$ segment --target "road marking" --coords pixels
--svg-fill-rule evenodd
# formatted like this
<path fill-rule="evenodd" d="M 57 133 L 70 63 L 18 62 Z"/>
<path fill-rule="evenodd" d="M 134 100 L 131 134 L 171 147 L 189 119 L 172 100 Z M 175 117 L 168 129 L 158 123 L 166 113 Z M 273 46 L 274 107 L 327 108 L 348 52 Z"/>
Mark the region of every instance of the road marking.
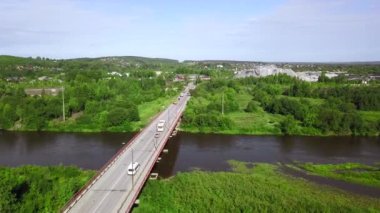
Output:
<path fill-rule="evenodd" d="M 108 191 L 101 201 L 100 201 L 98 205 L 94 211 L 95 212 L 99 209 L 101 205 L 108 196 L 112 191 Z M 110 188 L 111 188 L 111 190 L 117 185 L 122 177 L 124 177 L 124 175 L 120 175 L 120 176 L 114 183 Z M 124 172 L 125 174 L 125 171 Z"/>

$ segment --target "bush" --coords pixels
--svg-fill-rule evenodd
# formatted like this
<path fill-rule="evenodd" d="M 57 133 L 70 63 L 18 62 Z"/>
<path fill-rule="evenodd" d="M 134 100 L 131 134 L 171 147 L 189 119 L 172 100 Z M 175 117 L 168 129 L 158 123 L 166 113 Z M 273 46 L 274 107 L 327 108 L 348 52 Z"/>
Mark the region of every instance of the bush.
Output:
<path fill-rule="evenodd" d="M 256 101 L 252 100 L 251 100 L 247 105 L 245 109 L 245 112 L 256 112 L 258 108 Z"/>

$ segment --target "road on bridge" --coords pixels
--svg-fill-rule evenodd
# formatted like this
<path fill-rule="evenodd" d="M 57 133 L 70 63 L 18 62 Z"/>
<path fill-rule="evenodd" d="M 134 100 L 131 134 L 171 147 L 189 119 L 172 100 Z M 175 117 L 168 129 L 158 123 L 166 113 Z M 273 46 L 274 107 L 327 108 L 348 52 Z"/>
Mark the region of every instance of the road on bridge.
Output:
<path fill-rule="evenodd" d="M 149 176 L 152 168 L 156 162 L 172 131 L 175 127 L 186 106 L 186 104 L 190 97 L 187 95 L 189 90 L 193 85 L 189 84 L 185 89 L 177 102 L 172 104 L 161 113 L 120 151 L 118 155 L 102 170 L 98 174 L 81 192 L 68 203 L 63 212 L 75 212 L 80 213 L 87 212 L 126 212 L 130 211 L 142 187 Z M 138 162 L 141 166 L 133 176 L 127 174 L 127 167 L 132 162 Z M 159 138 L 155 138 L 157 124 L 159 120 L 166 120 L 164 132 L 160 132 Z"/>

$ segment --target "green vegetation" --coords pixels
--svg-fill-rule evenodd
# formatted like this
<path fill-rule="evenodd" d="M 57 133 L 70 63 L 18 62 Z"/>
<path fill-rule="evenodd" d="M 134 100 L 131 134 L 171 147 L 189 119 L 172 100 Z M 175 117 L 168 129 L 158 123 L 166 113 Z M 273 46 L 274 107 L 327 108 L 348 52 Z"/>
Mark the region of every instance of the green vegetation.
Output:
<path fill-rule="evenodd" d="M 96 59 L 61 60 L 21 58 L 8 56 L 0 56 L 0 129 L 17 130 L 73 131 L 88 132 L 111 131 L 123 132 L 128 131 L 136 131 L 146 125 L 152 117 L 173 101 L 175 96 L 183 89 L 183 83 L 172 82 L 174 77 L 173 71 L 178 66 L 176 61 L 163 59 L 152 59 L 137 57 L 111 57 Z M 62 108 L 63 96 L 61 88 L 64 88 L 65 110 L 66 121 L 63 121 Z M 45 88 L 45 91 L 31 90 L 37 88 Z M 48 88 L 55 88 L 55 93 L 51 92 Z M 167 70 L 157 72 L 160 68 Z"/>
<path fill-rule="evenodd" d="M 63 206 L 73 195 L 77 191 L 94 175 L 95 171 L 84 171 L 74 167 L 55 166 L 53 167 L 23 166 L 14 168 L 0 167 L 0 212 L 58 212 Z"/>
<path fill-rule="evenodd" d="M 23 58 L 8 56 L 0 56 L 0 129 L 15 130 L 31 130 L 96 132 L 103 131 L 129 132 L 139 130 L 157 113 L 174 100 L 183 87 L 184 82 L 173 81 L 177 74 L 187 81 L 191 74 L 210 76 L 212 81 L 200 83 L 195 91 L 184 116 L 182 129 L 191 132 L 210 132 L 231 134 L 344 135 L 380 135 L 380 86 L 375 79 L 362 86 L 358 81 L 348 81 L 344 75 L 332 80 L 322 75 L 317 83 L 304 82 L 284 75 L 256 78 L 234 79 L 232 70 L 253 65 L 247 62 L 209 61 L 179 63 L 178 61 L 166 59 L 154 59 L 138 57 L 109 57 L 89 59 L 56 60 L 45 58 Z M 310 65 L 300 65 L 324 71 L 330 68 L 348 70 L 352 73 L 378 73 L 379 65 L 332 65 L 328 64 Z M 66 121 L 62 116 L 62 91 L 58 91 L 64 87 Z M 198 84 L 202 77 L 193 77 Z M 30 90 L 30 89 L 47 89 L 43 91 Z M 53 92 L 47 88 L 53 88 L 57 90 Z"/>
<path fill-rule="evenodd" d="M 231 163 L 234 172 L 210 172 L 196 171 L 176 174 L 178 175 L 168 180 L 150 181 L 149 180 L 140 197 L 140 206 L 134 209 L 134 212 L 375 212 L 380 211 L 380 200 L 371 198 L 352 195 L 338 190 L 313 184 L 301 179 L 294 178 L 284 175 L 278 171 L 277 165 L 265 164 L 255 164 L 232 161 Z"/>
<path fill-rule="evenodd" d="M 348 82 L 326 82 L 308 83 L 283 75 L 262 78 L 231 79 L 217 78 L 201 83 L 192 94 L 192 98 L 184 114 L 182 129 L 191 132 L 210 132 L 232 134 L 271 134 L 300 135 L 371 135 L 375 136 L 380 134 L 380 86 L 375 83 L 367 85 L 360 85 Z"/>
<path fill-rule="evenodd" d="M 380 165 L 376 166 L 372 166 L 355 163 L 333 164 L 319 164 L 305 163 L 307 164 L 298 163 L 297 166 L 313 174 L 319 175 L 327 177 L 345 181 L 355 183 L 372 186 L 380 187 Z"/>

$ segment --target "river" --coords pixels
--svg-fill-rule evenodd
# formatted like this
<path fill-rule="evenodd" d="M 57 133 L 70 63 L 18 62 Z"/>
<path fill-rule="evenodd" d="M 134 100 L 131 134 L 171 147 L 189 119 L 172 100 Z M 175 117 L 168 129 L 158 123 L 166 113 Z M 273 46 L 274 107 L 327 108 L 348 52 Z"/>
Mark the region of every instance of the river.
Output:
<path fill-rule="evenodd" d="M 294 161 L 324 163 L 359 162 L 369 164 L 380 162 L 380 137 L 312 137 L 290 136 L 251 136 L 229 135 L 203 134 L 180 133 L 175 137 L 170 139 L 166 147 L 170 151 L 166 154 L 162 154 L 162 159 L 154 169 L 163 177 L 168 177 L 180 171 L 187 171 L 197 168 L 211 171 L 230 170 L 227 161 L 232 159 L 242 161 L 275 163 L 280 162 L 286 163 Z M 134 135 L 127 133 L 63 133 L 41 132 L 14 132 L 0 131 L 0 166 L 16 166 L 28 164 L 43 165 L 75 165 L 87 169 L 99 169 Z"/>

